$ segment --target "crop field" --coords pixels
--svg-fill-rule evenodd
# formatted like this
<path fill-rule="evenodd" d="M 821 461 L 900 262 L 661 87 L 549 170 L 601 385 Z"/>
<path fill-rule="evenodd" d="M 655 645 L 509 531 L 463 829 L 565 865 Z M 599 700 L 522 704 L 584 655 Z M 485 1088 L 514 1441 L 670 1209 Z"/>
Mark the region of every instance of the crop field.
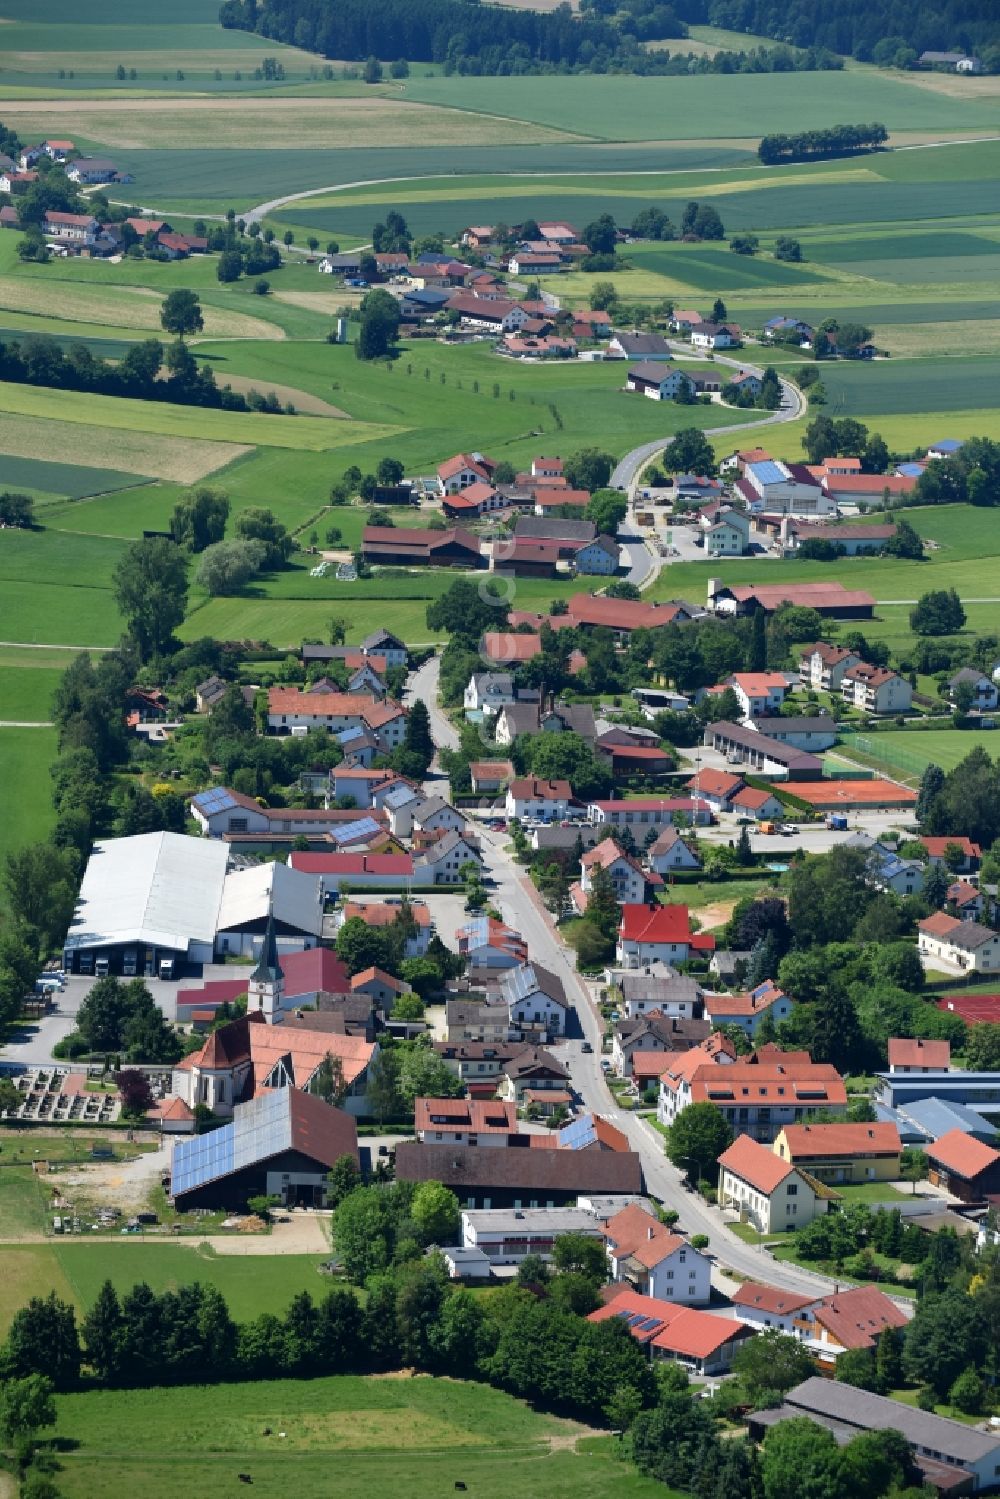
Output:
<path fill-rule="evenodd" d="M 960 412 L 982 406 L 1000 387 L 1000 356 L 949 360 L 945 370 L 938 359 L 878 361 L 864 368 L 848 363 L 838 363 L 824 368 L 823 379 L 828 395 L 828 415 L 835 416 L 849 414 L 875 418 L 913 412 Z"/>
<path fill-rule="evenodd" d="M 35 312 L 45 316 L 96 323 L 106 322 L 115 327 L 141 329 L 162 335 L 160 316 L 161 299 L 155 292 L 120 286 L 112 290 L 51 278 L 45 281 L 0 275 L 0 308 L 24 312 Z M 208 305 L 203 310 L 206 334 L 210 336 L 246 338 L 281 338 L 283 333 L 272 324 L 244 313 L 220 310 Z"/>
<path fill-rule="evenodd" d="M 132 1486 L 179 1487 L 193 1499 L 211 1499 L 232 1487 L 236 1468 L 249 1472 L 256 1492 L 268 1499 L 287 1493 L 290 1482 L 301 1499 L 327 1499 L 333 1471 L 341 1499 L 367 1499 L 372 1492 L 394 1489 L 412 1499 L 437 1499 L 461 1481 L 473 1499 L 501 1493 L 545 1493 L 555 1499 L 601 1499 L 612 1490 L 623 1499 L 677 1499 L 670 1490 L 615 1460 L 611 1440 L 575 1445 L 586 1428 L 537 1413 L 522 1403 L 487 1387 L 427 1376 L 372 1378 L 344 1376 L 310 1381 L 271 1381 L 188 1389 L 88 1393 L 59 1398 L 57 1436 L 63 1439 L 58 1484 L 70 1499 L 109 1499 Z"/>
<path fill-rule="evenodd" d="M 7 791 L 4 798 L 4 816 L 0 821 L 0 861 L 10 852 L 29 843 L 43 840 L 55 819 L 51 808 L 49 767 L 56 755 L 56 735 L 53 729 L 0 727 L 0 776 Z M 7 614 L 6 608 L 0 604 L 0 616 Z"/>
<path fill-rule="evenodd" d="M 715 249 L 702 245 L 691 247 L 680 245 L 645 245 L 628 247 L 627 259 L 641 269 L 654 271 L 668 278 L 707 292 L 764 288 L 800 289 L 803 283 L 822 275 L 812 264 L 803 266 L 777 261 L 762 254 L 756 257 L 746 257 L 734 254 L 725 246 Z"/>
<path fill-rule="evenodd" d="M 91 424 L 0 410 L 0 455 L 34 459 L 39 451 L 72 454 L 75 465 L 105 473 L 109 460 L 117 470 L 153 478 L 171 478 L 183 483 L 192 483 L 223 467 L 251 449 L 246 443 L 192 440 L 148 432 L 121 430 L 113 422 L 105 426 L 96 424 L 97 414 Z M 0 389 L 0 409 L 8 392 L 12 387 Z"/>
<path fill-rule="evenodd" d="M 407 146 L 415 137 L 430 146 L 559 141 L 572 138 L 565 131 L 530 122 L 493 118 L 464 110 L 410 102 L 382 94 L 361 97 L 273 98 L 255 104 L 267 120 L 256 148 L 274 150 L 301 148 L 315 152 L 347 146 L 360 135 L 370 147 Z M 5 118 L 24 138 L 41 135 L 56 122 L 71 123 L 75 133 L 112 151 L 197 150 L 208 140 L 215 149 L 246 150 L 248 135 L 247 100 L 237 97 L 173 97 L 95 101 L 71 100 L 15 100 L 4 103 Z"/>
<path fill-rule="evenodd" d="M 17 491 L 37 492 L 64 497 L 73 500 L 129 487 L 135 484 L 135 475 L 115 470 L 92 468 L 31 458 L 20 458 L 2 454 L 2 481 L 5 488 Z"/>
<path fill-rule="evenodd" d="M 832 73 L 729 76 L 724 87 L 708 95 L 700 77 L 589 77 L 582 91 L 573 78 L 439 78 L 407 80 L 404 96 L 427 103 L 445 104 L 527 120 L 606 139 L 650 140 L 656 133 L 653 122 L 661 120 L 663 138 L 745 137 L 750 120 L 755 138 L 771 132 L 801 130 L 827 125 L 831 119 L 880 119 L 893 131 L 994 128 L 995 108 L 989 100 L 962 100 L 922 90 L 909 83 L 872 72 Z"/>

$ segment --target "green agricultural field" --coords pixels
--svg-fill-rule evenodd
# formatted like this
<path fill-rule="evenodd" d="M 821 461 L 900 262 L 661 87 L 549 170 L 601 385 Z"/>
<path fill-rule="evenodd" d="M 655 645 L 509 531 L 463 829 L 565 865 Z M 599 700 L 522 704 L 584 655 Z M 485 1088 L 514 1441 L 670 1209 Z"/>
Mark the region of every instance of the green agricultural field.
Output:
<path fill-rule="evenodd" d="M 44 840 L 55 820 L 51 808 L 49 767 L 56 755 L 56 733 L 52 729 L 0 727 L 0 782 L 9 789 L 5 799 L 5 814 L 0 824 L 0 861 L 9 852 L 30 843 Z"/>
<path fill-rule="evenodd" d="M 631 246 L 627 250 L 627 259 L 641 270 L 654 271 L 665 277 L 714 296 L 717 292 L 772 287 L 797 291 L 801 295 L 802 284 L 822 275 L 811 265 L 800 266 L 777 261 L 764 254 L 753 257 L 734 255 L 726 245 L 715 248 L 705 245 L 692 246 L 668 244 Z M 629 297 L 629 278 L 626 272 L 618 282 L 622 296 Z"/>
<path fill-rule="evenodd" d="M 878 361 L 871 363 L 838 362 L 824 366 L 822 378 L 829 397 L 825 413 L 831 416 L 852 415 L 871 417 L 917 413 L 957 413 L 983 406 L 989 391 L 996 390 L 1000 372 L 1000 357 L 950 358 L 945 369 L 939 359 Z M 935 440 L 934 433 L 928 433 L 928 441 Z"/>
<path fill-rule="evenodd" d="M 135 475 L 111 469 L 86 468 L 67 463 L 52 462 L 43 459 L 21 458 L 5 455 L 2 458 L 2 478 L 4 487 L 16 491 L 38 491 L 50 495 L 60 495 L 72 500 L 127 488 L 135 483 Z"/>
<path fill-rule="evenodd" d="M 87 537 L 57 532 L 6 532 L 0 554 L 0 639 L 28 644 L 111 645 L 117 639 L 121 626 L 111 589 L 111 574 L 125 543 L 102 537 Z"/>
<path fill-rule="evenodd" d="M 404 87 L 407 98 L 527 120 L 608 140 L 649 140 L 654 133 L 650 121 L 663 120 L 662 136 L 668 139 L 708 139 L 746 136 L 749 121 L 755 139 L 766 133 L 821 127 L 833 119 L 880 119 L 893 131 L 993 128 L 995 124 L 994 101 L 953 99 L 874 72 L 728 76 L 721 86 L 708 85 L 699 77 L 588 77 L 584 90 L 571 78 L 441 78 L 409 80 Z"/>
<path fill-rule="evenodd" d="M 33 651 L 13 652 L 5 649 L 0 655 L 0 722 L 45 722 L 49 720 L 53 695 L 61 676 L 59 665 L 49 665 L 45 653 Z M 14 657 L 14 664 L 7 664 Z"/>
<path fill-rule="evenodd" d="M 504 1492 L 515 1494 L 544 1493 L 554 1499 L 603 1499 L 612 1491 L 622 1499 L 676 1499 L 672 1492 L 615 1460 L 611 1440 L 577 1449 L 575 1439 L 585 1428 L 533 1412 L 527 1406 L 485 1386 L 421 1376 L 412 1379 L 339 1377 L 309 1381 L 275 1381 L 191 1389 L 107 1392 L 60 1397 L 57 1434 L 70 1448 L 56 1476 L 68 1499 L 108 1499 L 135 1485 L 180 1488 L 192 1499 L 212 1499 L 235 1484 L 234 1472 L 247 1471 L 264 1499 L 287 1493 L 290 1480 L 301 1499 L 328 1499 L 333 1472 L 338 1499 L 367 1499 L 373 1491 L 396 1490 L 411 1499 L 438 1499 L 461 1481 L 473 1499 Z M 264 1429 L 285 1434 L 276 1449 L 277 1436 L 262 1436 Z"/>

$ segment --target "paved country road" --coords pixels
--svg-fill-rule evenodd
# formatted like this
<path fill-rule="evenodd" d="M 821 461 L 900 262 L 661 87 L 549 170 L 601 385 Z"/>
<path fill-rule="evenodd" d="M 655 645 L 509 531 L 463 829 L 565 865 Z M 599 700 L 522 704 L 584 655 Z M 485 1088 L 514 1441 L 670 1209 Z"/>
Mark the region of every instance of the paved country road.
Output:
<path fill-rule="evenodd" d="M 633 515 L 638 478 L 648 462 L 667 449 L 673 440 L 673 435 L 639 445 L 622 458 L 611 475 L 610 486 L 626 491 L 629 499 L 630 513 L 620 529 L 619 537 L 628 553 L 631 566 L 626 580 L 640 587 L 652 583 L 662 567 L 662 560 L 650 551 L 642 537 Z M 758 419 L 725 427 L 704 429 L 706 437 L 725 435 L 796 420 L 804 413 L 806 406 L 800 391 L 791 382 L 781 379 L 782 403 L 778 410 Z M 762 375 L 762 367 L 716 354 L 715 363 Z M 690 345 L 671 343 L 672 352 L 691 355 Z"/>
<path fill-rule="evenodd" d="M 835 1290 L 835 1282 L 805 1269 L 777 1261 L 759 1247 L 748 1245 L 733 1234 L 720 1215 L 697 1194 L 684 1188 L 682 1174 L 665 1158 L 662 1138 L 652 1127 L 629 1112 L 619 1110 L 606 1085 L 601 1067 L 602 1024 L 588 985 L 576 970 L 573 952 L 558 937 L 550 917 L 528 877 L 506 850 L 507 833 L 494 834 L 484 827 L 479 829 L 487 876 L 493 883 L 490 896 L 505 918 L 527 941 L 531 956 L 561 979 L 576 1010 L 578 1036 L 560 1045 L 558 1053 L 571 1072 L 572 1085 L 586 1109 L 602 1113 L 627 1135 L 634 1150 L 639 1153 L 648 1189 L 669 1208 L 679 1212 L 681 1226 L 690 1233 L 707 1233 L 716 1263 L 743 1278 L 763 1279 L 786 1290 L 821 1295 Z M 429 710 L 434 741 L 441 747 L 457 747 L 456 730 L 437 705 L 439 659 L 433 658 L 412 674 L 406 697 L 423 699 Z M 583 1041 L 590 1041 L 592 1053 L 582 1051 Z M 447 787 L 438 782 L 433 789 L 446 794 Z"/>

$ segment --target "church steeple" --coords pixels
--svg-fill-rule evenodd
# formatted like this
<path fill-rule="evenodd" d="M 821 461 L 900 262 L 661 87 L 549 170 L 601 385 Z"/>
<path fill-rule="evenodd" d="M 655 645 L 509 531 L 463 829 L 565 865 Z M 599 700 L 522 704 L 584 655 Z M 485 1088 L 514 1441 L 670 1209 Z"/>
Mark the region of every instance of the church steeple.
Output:
<path fill-rule="evenodd" d="M 273 1022 L 280 1010 L 284 989 L 284 975 L 279 962 L 273 909 L 269 908 L 267 923 L 259 959 L 251 975 L 248 987 L 248 1012 L 257 1009 L 262 1011 L 266 1019 Z"/>

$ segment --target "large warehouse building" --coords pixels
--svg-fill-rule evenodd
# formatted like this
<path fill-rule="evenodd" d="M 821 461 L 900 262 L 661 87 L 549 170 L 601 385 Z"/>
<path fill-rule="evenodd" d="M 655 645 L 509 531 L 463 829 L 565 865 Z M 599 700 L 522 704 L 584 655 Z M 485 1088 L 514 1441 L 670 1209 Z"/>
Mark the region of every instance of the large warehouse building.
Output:
<path fill-rule="evenodd" d="M 236 1108 L 232 1122 L 209 1133 L 178 1141 L 174 1148 L 171 1177 L 171 1195 L 177 1207 L 186 1210 L 196 1208 L 242 1210 L 253 1196 L 275 1196 L 286 1206 L 324 1206 L 327 1175 L 340 1156 L 349 1155 L 359 1164 L 356 1124 L 349 1114 L 291 1086 L 271 1090 Z"/>
<path fill-rule="evenodd" d="M 323 910 L 321 880 L 278 861 L 230 871 L 230 851 L 224 842 L 160 832 L 95 842 L 83 879 L 75 913 L 64 944 L 64 965 L 70 972 L 177 978 L 226 955 L 257 956 L 269 918 L 273 920 L 280 950 L 288 952 L 314 946 L 322 932 Z"/>

